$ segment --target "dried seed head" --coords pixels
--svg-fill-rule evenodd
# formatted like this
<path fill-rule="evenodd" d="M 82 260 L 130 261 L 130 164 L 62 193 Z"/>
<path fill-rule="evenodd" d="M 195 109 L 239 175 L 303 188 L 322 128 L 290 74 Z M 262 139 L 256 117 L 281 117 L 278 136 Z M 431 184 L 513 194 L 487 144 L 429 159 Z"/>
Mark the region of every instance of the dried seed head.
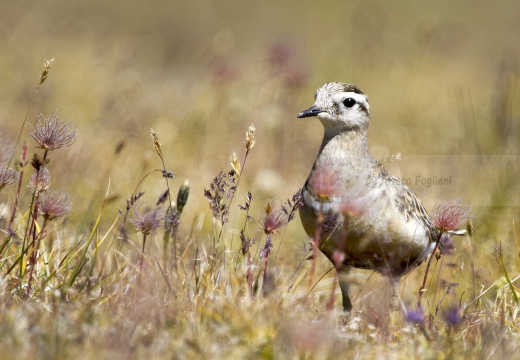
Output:
<path fill-rule="evenodd" d="M 246 133 L 246 153 L 250 153 L 249 152 L 255 144 L 255 132 L 256 130 L 253 124 L 252 123 L 249 127 L 248 131 Z"/>
<path fill-rule="evenodd" d="M 30 178 L 28 186 L 34 192 L 40 192 L 44 191 L 48 189 L 50 185 L 50 172 L 46 166 L 42 166 L 41 168 L 33 173 Z"/>
<path fill-rule="evenodd" d="M 40 77 L 39 85 L 43 84 L 43 83 L 47 78 L 50 71 L 51 66 L 54 61 L 54 58 L 50 59 L 52 60 L 45 60 L 43 65 L 43 69 L 41 74 Z"/>
<path fill-rule="evenodd" d="M 3 166 L 1 167 L 0 168 L 0 190 L 7 186 L 11 185 L 17 181 L 19 177 L 18 173 L 16 170 L 8 168 L 7 166 Z"/>
<path fill-rule="evenodd" d="M 236 154 L 233 152 L 232 156 L 230 157 L 230 161 L 232 168 L 239 177 L 241 173 L 241 165 L 238 159 Z"/>
<path fill-rule="evenodd" d="M 37 121 L 36 130 L 33 130 L 30 134 L 36 141 L 39 145 L 40 148 L 47 150 L 54 150 L 68 146 L 74 143 L 77 129 L 72 129 L 72 124 L 68 122 L 60 123 L 58 114 L 54 112 L 46 119 L 41 115 L 37 116 Z"/>
<path fill-rule="evenodd" d="M 385 164 L 393 162 L 397 160 L 402 160 L 403 158 L 402 153 L 398 152 L 398 153 L 392 155 L 379 162 L 379 163 L 374 172 L 375 173 L 379 173 Z"/>
<path fill-rule="evenodd" d="M 47 220 L 52 220 L 60 218 L 66 215 L 70 210 L 72 206 L 70 202 L 69 197 L 67 194 L 60 192 L 55 192 L 51 193 L 48 193 L 40 198 L 39 210 Z"/>
<path fill-rule="evenodd" d="M 164 212 L 160 208 L 156 208 L 152 210 L 146 211 L 140 214 L 136 208 L 134 208 L 134 219 L 129 220 L 134 226 L 137 231 L 141 232 L 145 235 L 151 234 L 156 232 L 158 228 L 162 226 L 165 216 Z"/>

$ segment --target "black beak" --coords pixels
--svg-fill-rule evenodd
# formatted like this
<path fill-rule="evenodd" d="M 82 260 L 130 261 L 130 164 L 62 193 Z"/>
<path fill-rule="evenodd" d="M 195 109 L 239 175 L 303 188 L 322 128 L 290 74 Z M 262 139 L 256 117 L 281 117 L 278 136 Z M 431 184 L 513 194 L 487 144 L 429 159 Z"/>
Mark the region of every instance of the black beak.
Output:
<path fill-rule="evenodd" d="M 309 117 L 316 116 L 320 113 L 324 111 L 315 106 L 312 106 L 312 107 L 302 112 L 297 115 L 298 118 L 304 118 Z"/>

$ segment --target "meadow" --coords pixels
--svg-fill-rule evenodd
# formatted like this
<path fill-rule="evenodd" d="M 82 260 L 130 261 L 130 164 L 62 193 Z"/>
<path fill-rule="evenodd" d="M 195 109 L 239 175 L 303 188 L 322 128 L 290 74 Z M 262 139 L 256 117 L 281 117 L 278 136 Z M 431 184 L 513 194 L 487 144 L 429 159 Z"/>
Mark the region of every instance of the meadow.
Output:
<path fill-rule="evenodd" d="M 514 1 L 492 4 L 481 0 L 398 5 L 380 1 L 346 4 L 337 0 L 304 4 L 295 1 L 250 3 L 158 1 L 146 4 L 135 1 L 72 3 L 58 0 L 35 4 L 13 2 L 3 6 L 0 21 L 0 271 L 0 358 L 76 359 L 295 358 L 518 358 L 520 250 L 520 152 L 520 44 L 520 6 Z M 369 143 L 372 153 L 382 161 L 400 152 L 403 158 L 384 166 L 416 192 L 430 213 L 439 201 L 459 200 L 472 214 L 462 225 L 467 234 L 453 238 L 454 249 L 436 255 L 406 276 L 399 285 L 400 312 L 390 312 L 391 287 L 380 274 L 359 270 L 352 272 L 354 310 L 343 314 L 333 265 L 321 254 L 314 258 L 310 241 L 298 221 L 298 192 L 307 177 L 324 133 L 317 119 L 297 119 L 296 114 L 312 105 L 315 88 L 330 80 L 356 84 L 369 96 L 371 117 Z M 426 275 L 426 290 L 419 294 Z"/>

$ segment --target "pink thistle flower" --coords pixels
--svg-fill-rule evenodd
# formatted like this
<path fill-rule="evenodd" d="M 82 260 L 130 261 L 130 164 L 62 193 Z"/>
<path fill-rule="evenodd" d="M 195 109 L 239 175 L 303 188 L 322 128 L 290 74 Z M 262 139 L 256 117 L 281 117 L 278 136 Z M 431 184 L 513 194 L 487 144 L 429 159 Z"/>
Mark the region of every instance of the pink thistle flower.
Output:
<path fill-rule="evenodd" d="M 321 201 L 326 201 L 335 196 L 338 196 L 345 192 L 345 185 L 342 180 L 338 171 L 329 166 L 318 166 L 311 176 L 309 184 L 314 190 L 314 193 L 317 194 Z"/>
<path fill-rule="evenodd" d="M 276 210 L 272 210 L 267 213 L 264 219 L 263 227 L 265 234 L 272 234 L 277 231 L 287 223 L 287 219 L 285 215 L 282 211 Z"/>
<path fill-rule="evenodd" d="M 461 229 L 468 221 L 471 217 L 471 207 L 462 205 L 463 198 L 446 201 L 439 201 L 434 207 L 432 211 L 432 219 L 436 227 L 445 232 L 453 232 Z"/>

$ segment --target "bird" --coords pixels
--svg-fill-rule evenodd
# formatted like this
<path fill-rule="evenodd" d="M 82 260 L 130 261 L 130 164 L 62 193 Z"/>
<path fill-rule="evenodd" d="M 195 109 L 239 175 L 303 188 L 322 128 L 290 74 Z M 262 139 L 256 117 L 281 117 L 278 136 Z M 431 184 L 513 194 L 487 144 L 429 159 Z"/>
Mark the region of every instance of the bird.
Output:
<path fill-rule="evenodd" d="M 352 310 L 353 305 L 349 296 L 348 272 L 352 267 L 373 270 L 389 277 L 394 284 L 398 284 L 400 278 L 408 273 L 431 255 L 435 248 L 435 243 L 439 236 L 439 231 L 416 194 L 398 178 L 390 174 L 370 153 L 367 138 L 370 116 L 368 99 L 365 93 L 354 85 L 338 82 L 329 82 L 318 88 L 315 94 L 315 102 L 310 108 L 298 114 L 298 118 L 318 117 L 324 128 L 323 139 L 310 173 L 302 189 L 303 204 L 299 211 L 302 224 L 308 236 L 313 239 L 317 239 L 319 248 L 336 268 L 342 296 L 342 304 L 344 311 Z"/>

